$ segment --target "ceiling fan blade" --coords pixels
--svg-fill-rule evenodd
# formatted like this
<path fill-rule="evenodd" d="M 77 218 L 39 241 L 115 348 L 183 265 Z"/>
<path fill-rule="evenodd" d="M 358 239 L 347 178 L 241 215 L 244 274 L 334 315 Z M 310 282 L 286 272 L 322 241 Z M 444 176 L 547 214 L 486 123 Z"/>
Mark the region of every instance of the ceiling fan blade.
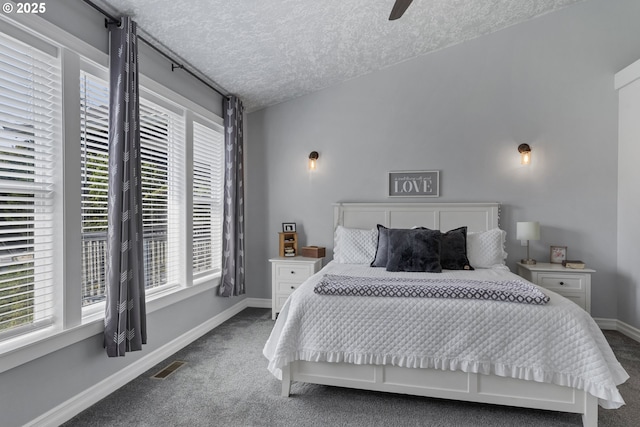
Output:
<path fill-rule="evenodd" d="M 412 2 L 414 0 L 396 0 L 389 17 L 389 20 L 395 20 L 401 17 L 407 9 Z"/>

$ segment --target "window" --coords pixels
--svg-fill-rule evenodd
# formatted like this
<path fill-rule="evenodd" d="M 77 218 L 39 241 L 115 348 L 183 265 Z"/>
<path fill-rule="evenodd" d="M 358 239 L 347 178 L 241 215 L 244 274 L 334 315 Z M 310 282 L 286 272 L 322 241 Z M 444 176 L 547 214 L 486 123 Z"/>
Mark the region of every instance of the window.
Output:
<path fill-rule="evenodd" d="M 108 138 L 109 100 L 107 56 L 50 25 L 25 25 L 0 14 L 0 361 L 9 353 L 13 363 L 23 363 L 68 345 L 69 341 L 92 331 L 103 312 L 105 296 L 108 171 Z M 215 286 L 219 277 L 221 258 L 223 143 L 222 120 L 202 106 L 172 91 L 145 76 L 140 74 L 140 117 L 145 285 L 150 310 L 160 309 Z M 196 150 L 195 164 L 186 165 L 186 154 Z M 187 185 L 188 168 L 194 170 L 194 185 Z M 194 248 L 195 260 L 187 258 Z M 8 366 L 0 362 L 0 372 Z"/>
<path fill-rule="evenodd" d="M 143 209 L 143 250 L 145 274 L 145 289 L 152 289 L 177 284 L 179 279 L 179 247 L 180 227 L 179 208 L 182 192 L 182 156 L 184 136 L 183 119 L 178 114 L 142 97 L 140 103 L 140 125 Z M 83 307 L 105 300 L 105 285 L 108 173 L 108 115 L 109 91 L 107 82 L 82 70 L 80 75 L 82 176 L 82 294 Z"/>
<path fill-rule="evenodd" d="M 107 219 L 108 167 L 108 118 L 109 92 L 107 83 L 83 71 L 80 76 L 81 159 L 82 175 L 81 179 L 82 235 L 82 305 L 84 306 L 105 300 L 105 268 L 107 256 L 106 243 Z"/>
<path fill-rule="evenodd" d="M 206 273 L 219 272 L 221 268 L 222 237 L 223 197 L 223 181 L 224 147 L 223 134 L 220 129 L 194 122 L 193 127 L 193 272 L 194 276 Z"/>
<path fill-rule="evenodd" d="M 180 207 L 183 192 L 182 187 L 184 168 L 183 164 L 184 136 L 183 119 L 177 114 L 142 97 L 140 103 L 140 127 L 142 175 L 142 196 L 145 276 L 145 288 L 149 289 L 177 285 L 179 280 L 181 252 L 180 245 Z"/>
<path fill-rule="evenodd" d="M 54 246 L 53 215 L 55 191 L 56 155 L 60 137 L 60 124 L 56 114 L 61 108 L 60 81 L 61 77 L 60 64 L 57 58 L 8 36 L 0 33 L 0 153 L 0 337 L 51 323 L 54 309 Z"/>

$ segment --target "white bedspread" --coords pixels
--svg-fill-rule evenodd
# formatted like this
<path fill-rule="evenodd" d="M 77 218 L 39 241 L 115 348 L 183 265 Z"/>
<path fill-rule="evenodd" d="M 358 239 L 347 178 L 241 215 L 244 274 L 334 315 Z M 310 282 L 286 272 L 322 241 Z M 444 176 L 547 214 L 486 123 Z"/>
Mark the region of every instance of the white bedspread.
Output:
<path fill-rule="evenodd" d="M 296 360 L 338 362 L 361 364 L 390 364 L 403 367 L 430 368 L 488 374 L 549 383 L 581 389 L 599 398 L 599 404 L 605 408 L 616 408 L 625 404 L 616 387 L 628 378 L 593 319 L 574 303 L 548 290 L 543 290 L 551 298 L 547 305 L 532 305 L 482 300 L 407 298 L 389 298 L 318 295 L 312 290 L 323 274 L 381 277 L 398 274 L 367 266 L 330 262 L 327 266 L 304 283 L 288 299 L 281 311 L 262 353 L 269 360 L 268 369 L 280 380 L 282 375 L 281 368 Z M 505 269 L 479 269 L 475 271 L 445 271 L 441 273 L 400 273 L 409 277 L 470 278 L 482 280 L 505 280 L 519 277 Z"/>

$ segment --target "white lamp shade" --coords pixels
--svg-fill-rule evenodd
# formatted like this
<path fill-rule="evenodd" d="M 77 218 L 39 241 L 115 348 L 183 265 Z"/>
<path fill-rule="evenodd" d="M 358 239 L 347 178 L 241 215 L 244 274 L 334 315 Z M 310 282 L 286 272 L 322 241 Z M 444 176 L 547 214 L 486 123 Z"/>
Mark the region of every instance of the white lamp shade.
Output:
<path fill-rule="evenodd" d="M 516 239 L 519 240 L 540 240 L 540 227 L 539 222 L 517 222 Z"/>

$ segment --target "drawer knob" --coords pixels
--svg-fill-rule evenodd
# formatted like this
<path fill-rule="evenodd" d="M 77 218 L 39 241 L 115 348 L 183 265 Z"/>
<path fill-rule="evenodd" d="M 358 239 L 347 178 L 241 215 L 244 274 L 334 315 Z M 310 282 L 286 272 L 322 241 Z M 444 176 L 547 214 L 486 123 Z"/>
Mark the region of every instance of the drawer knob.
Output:
<path fill-rule="evenodd" d="M 291 274 L 295 274 L 295 271 L 291 271 Z"/>
<path fill-rule="evenodd" d="M 562 281 L 560 281 L 559 283 L 560 285 L 564 285 L 566 284 Z"/>

